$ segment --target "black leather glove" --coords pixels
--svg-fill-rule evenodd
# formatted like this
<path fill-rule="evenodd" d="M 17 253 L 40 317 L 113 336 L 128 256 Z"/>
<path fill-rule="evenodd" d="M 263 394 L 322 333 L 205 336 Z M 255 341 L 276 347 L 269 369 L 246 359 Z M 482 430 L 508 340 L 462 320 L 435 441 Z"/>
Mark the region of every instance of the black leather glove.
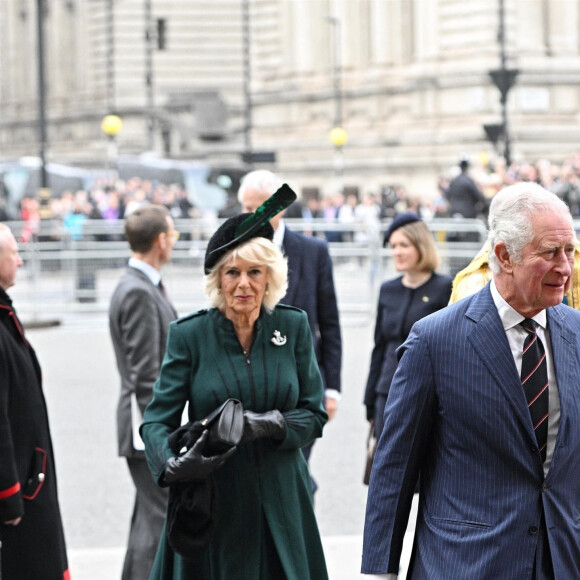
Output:
<path fill-rule="evenodd" d="M 202 452 L 204 450 L 208 435 L 207 429 L 191 448 L 183 454 L 177 457 L 172 457 L 167 460 L 165 468 L 164 479 L 165 483 L 180 483 L 196 481 L 206 479 L 218 468 L 238 449 L 234 447 L 222 454 L 209 457 L 204 456 Z"/>
<path fill-rule="evenodd" d="M 273 410 L 263 413 L 256 413 L 252 411 L 244 411 L 244 431 L 241 443 L 245 443 L 264 438 L 268 438 L 276 440 L 280 440 L 284 438 L 286 433 L 286 423 L 282 414 L 277 410 Z"/>

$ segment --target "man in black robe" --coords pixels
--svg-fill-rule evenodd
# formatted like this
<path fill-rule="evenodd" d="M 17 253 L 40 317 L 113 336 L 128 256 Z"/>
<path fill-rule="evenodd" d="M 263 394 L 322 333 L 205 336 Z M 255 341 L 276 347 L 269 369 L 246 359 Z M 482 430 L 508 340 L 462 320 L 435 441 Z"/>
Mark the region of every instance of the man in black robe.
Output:
<path fill-rule="evenodd" d="M 22 265 L 16 241 L 10 229 L 5 224 L 0 225 L 0 555 L 2 580 L 69 580 L 70 576 L 68 568 L 64 536 L 57 493 L 56 474 L 47 411 L 41 384 L 41 371 L 35 353 L 26 338 L 6 290 L 14 284 L 18 268 Z"/>

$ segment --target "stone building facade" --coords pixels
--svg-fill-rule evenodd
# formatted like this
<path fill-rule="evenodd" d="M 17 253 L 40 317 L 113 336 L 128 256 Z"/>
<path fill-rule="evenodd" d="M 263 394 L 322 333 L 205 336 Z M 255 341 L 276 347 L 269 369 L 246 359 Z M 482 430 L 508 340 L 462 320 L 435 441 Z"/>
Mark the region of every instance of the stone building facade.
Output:
<path fill-rule="evenodd" d="M 185 159 L 207 159 L 235 163 L 246 149 L 275 153 L 275 163 L 269 165 L 300 185 L 328 193 L 344 185 L 377 191 L 388 185 L 403 184 L 414 194 L 433 195 L 437 177 L 465 154 L 474 159 L 501 155 L 487 138 L 482 125 L 502 122 L 499 92 L 488 73 L 500 66 L 500 9 L 503 5 L 506 67 L 520 71 L 507 99 L 513 159 L 534 161 L 543 156 L 559 162 L 578 150 L 580 99 L 580 2 L 571 0 L 44 0 L 45 9 L 48 158 L 59 162 L 96 165 L 106 163 L 106 141 L 99 124 L 105 113 L 116 112 L 125 124 L 117 137 L 120 154 L 155 150 L 159 155 Z M 40 0 L 3 0 L 0 4 L 0 158 L 36 154 L 38 138 L 37 13 Z M 346 130 L 349 139 L 342 149 L 333 147 L 328 132 L 338 123 Z"/>

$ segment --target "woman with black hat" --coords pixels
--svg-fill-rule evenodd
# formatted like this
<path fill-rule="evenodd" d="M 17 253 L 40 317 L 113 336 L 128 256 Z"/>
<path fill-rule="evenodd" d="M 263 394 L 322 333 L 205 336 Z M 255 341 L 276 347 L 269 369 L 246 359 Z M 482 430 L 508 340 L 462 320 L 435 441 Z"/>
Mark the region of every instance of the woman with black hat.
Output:
<path fill-rule="evenodd" d="M 384 236 L 384 245 L 390 245 L 395 268 L 404 274 L 382 284 L 379 297 L 375 330 L 375 344 L 372 354 L 364 401 L 367 411 L 367 421 L 374 420 L 375 436 L 379 438 L 383 428 L 383 414 L 391 382 L 397 366 L 396 350 L 406 339 L 414 323 L 420 319 L 448 305 L 453 280 L 449 277 L 435 272 L 440 263 L 440 258 L 431 233 L 418 215 L 412 212 L 406 212 L 396 215 Z"/>
<path fill-rule="evenodd" d="M 171 546 L 164 532 L 150 578 L 251 580 L 281 578 L 294 580 L 327 578 L 325 559 L 314 514 L 308 469 L 300 448 L 321 435 L 327 417 L 322 404 L 323 390 L 306 315 L 299 309 L 277 304 L 287 291 L 287 263 L 271 240 L 274 232 L 268 220 L 284 207 L 272 208 L 279 200 L 276 194 L 253 214 L 243 214 L 227 220 L 209 240 L 205 260 L 205 289 L 212 307 L 177 320 L 170 328 L 165 359 L 141 428 L 150 467 L 160 485 L 192 484 L 212 480 L 217 496 L 217 512 L 211 514 L 211 532 L 202 536 L 203 550 L 192 540 L 193 550 L 187 554 L 187 541 L 178 541 L 180 555 Z M 169 436 L 180 426 L 181 414 L 187 402 L 190 421 L 200 421 L 229 398 L 240 400 L 244 408 L 243 437 L 235 449 L 215 456 L 206 451 L 207 430 L 185 454 L 174 454 L 168 443 Z"/>

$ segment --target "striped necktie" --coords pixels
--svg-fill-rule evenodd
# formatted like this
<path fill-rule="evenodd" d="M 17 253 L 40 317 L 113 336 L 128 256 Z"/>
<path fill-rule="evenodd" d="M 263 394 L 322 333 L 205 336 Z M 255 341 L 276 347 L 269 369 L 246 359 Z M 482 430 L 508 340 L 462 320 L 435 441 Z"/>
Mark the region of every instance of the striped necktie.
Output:
<path fill-rule="evenodd" d="M 536 323 L 531 319 L 526 318 L 519 324 L 528 334 L 525 339 L 523 348 L 521 378 L 523 387 L 535 432 L 536 438 L 542 461 L 546 460 L 546 453 L 548 426 L 549 400 L 549 388 L 545 350 L 541 340 L 536 332 Z"/>

